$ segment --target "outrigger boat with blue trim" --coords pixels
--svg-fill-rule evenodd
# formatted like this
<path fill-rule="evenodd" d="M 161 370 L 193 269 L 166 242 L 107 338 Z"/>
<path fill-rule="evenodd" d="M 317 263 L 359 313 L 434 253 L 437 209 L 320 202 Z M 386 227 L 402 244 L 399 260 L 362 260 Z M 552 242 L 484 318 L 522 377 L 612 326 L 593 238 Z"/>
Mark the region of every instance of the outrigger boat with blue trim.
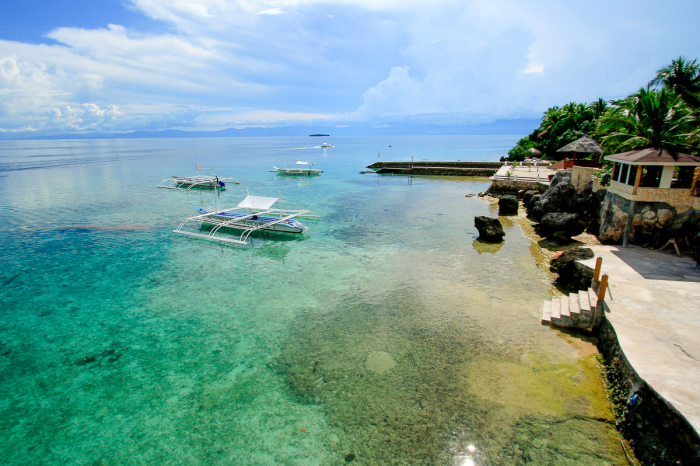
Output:
<path fill-rule="evenodd" d="M 322 170 L 314 168 L 312 163 L 304 161 L 296 160 L 295 164 L 297 167 L 288 168 L 286 163 L 284 168 L 272 167 L 275 169 L 270 172 L 275 172 L 279 174 L 286 175 L 306 175 L 310 176 L 315 175 L 320 175 L 322 172 Z"/>
<path fill-rule="evenodd" d="M 198 164 L 195 169 L 199 172 L 203 170 L 208 170 L 212 171 L 212 175 L 202 175 L 188 176 L 184 174 L 181 176 L 173 176 L 162 181 L 157 186 L 158 188 L 184 190 L 189 190 L 193 188 L 216 189 L 224 190 L 227 183 L 234 184 L 239 184 L 239 182 L 233 178 L 221 178 L 213 174 L 213 168 L 201 168 Z"/>
<path fill-rule="evenodd" d="M 174 232 L 180 234 L 201 239 L 236 244 L 248 244 L 248 239 L 253 232 L 263 231 L 302 234 L 310 229 L 295 218 L 319 219 L 320 217 L 311 211 L 307 210 L 291 210 L 279 208 L 273 208 L 273 204 L 284 202 L 279 198 L 249 195 L 234 208 L 221 210 L 209 210 L 199 207 L 194 208 L 201 214 L 184 219 Z M 183 229 L 190 223 L 200 224 L 199 232 Z M 230 230 L 242 231 L 237 238 L 220 234 Z M 204 227 L 209 227 L 209 231 L 205 233 L 201 232 Z"/>

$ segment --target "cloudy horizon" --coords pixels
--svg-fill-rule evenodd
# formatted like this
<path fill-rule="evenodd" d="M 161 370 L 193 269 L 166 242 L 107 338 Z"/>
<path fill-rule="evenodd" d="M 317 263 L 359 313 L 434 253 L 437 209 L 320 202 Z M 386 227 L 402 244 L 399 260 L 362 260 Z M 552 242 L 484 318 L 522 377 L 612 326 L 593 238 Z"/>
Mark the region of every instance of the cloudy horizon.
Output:
<path fill-rule="evenodd" d="M 48 2 L 11 0 L 0 22 L 0 133 L 76 133 L 174 129 L 215 130 L 231 127 L 303 125 L 341 126 L 395 124 L 450 125 L 486 123 L 500 119 L 539 118 L 547 108 L 562 104 L 624 97 L 647 83 L 657 69 L 681 55 L 693 59 L 700 56 L 695 26 L 700 23 L 700 10 L 690 2 L 593 2 L 574 4 L 539 0 L 525 5 L 512 0 L 476 1 L 437 0 L 428 4 L 411 0 L 197 0 L 109 0 L 97 6 L 85 0 Z"/>

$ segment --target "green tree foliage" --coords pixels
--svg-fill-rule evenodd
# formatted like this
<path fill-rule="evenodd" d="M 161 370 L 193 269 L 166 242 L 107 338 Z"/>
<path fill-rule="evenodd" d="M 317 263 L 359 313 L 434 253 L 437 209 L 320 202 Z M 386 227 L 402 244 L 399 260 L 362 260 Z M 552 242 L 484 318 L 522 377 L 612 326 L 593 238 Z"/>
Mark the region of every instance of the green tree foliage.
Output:
<path fill-rule="evenodd" d="M 520 140 L 509 153 L 509 160 L 521 160 L 526 156 L 530 155 L 529 149 L 534 147 L 543 153 L 543 157 L 552 160 L 559 160 L 563 155 L 556 152 L 560 148 L 582 137 L 587 134 L 591 135 L 596 131 L 598 118 L 604 113 L 608 106 L 606 101 L 601 99 L 590 104 L 570 103 L 561 107 L 552 107 L 544 113 L 540 127 L 530 135 Z"/>
<path fill-rule="evenodd" d="M 677 59 L 672 60 L 671 64 L 658 70 L 656 76 L 650 83 L 652 85 L 657 85 L 661 84 L 667 90 L 679 96 L 691 110 L 696 111 L 700 110 L 700 66 L 696 60 L 689 61 L 681 56 Z"/>
<path fill-rule="evenodd" d="M 607 102 L 601 99 L 588 105 L 573 102 L 561 107 L 552 107 L 544 113 L 540 127 L 528 136 L 520 140 L 509 153 L 509 160 L 521 160 L 530 155 L 529 149 L 534 147 L 543 153 L 543 157 L 552 160 L 559 160 L 563 156 L 555 151 L 588 133 L 604 147 L 604 155 L 648 147 L 664 148 L 673 151 L 700 155 L 700 65 L 697 60 L 690 61 L 682 57 L 671 61 L 671 65 L 659 69 L 647 87 L 623 100 Z"/>
<path fill-rule="evenodd" d="M 626 99 L 612 102 L 612 107 L 600 118 L 597 136 L 601 138 L 605 153 L 609 154 L 650 147 L 669 150 L 673 152 L 691 152 L 695 149 L 689 141 L 691 132 L 696 126 L 696 120 L 682 100 L 680 96 L 664 88 L 657 90 L 646 87 Z"/>

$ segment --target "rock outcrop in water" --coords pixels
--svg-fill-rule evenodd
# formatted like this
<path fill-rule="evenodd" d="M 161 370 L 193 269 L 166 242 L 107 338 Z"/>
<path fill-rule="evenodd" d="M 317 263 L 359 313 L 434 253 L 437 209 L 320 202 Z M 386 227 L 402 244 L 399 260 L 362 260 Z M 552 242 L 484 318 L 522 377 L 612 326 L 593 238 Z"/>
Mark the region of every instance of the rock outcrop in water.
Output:
<path fill-rule="evenodd" d="M 498 202 L 499 210 L 499 215 L 513 215 L 518 213 L 519 202 L 517 197 L 513 195 L 505 195 L 500 198 Z"/>
<path fill-rule="evenodd" d="M 475 219 L 475 225 L 479 233 L 478 239 L 488 241 L 501 241 L 505 235 L 501 222 L 496 218 L 492 218 L 484 216 L 477 216 Z"/>

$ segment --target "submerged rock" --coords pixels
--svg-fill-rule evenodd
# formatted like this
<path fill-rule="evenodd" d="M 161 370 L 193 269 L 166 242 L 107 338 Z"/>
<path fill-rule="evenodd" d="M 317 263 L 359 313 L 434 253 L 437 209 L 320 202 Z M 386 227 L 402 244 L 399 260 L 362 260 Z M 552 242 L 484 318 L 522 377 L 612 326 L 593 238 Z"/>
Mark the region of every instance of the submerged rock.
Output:
<path fill-rule="evenodd" d="M 86 365 L 92 363 L 96 361 L 96 356 L 94 355 L 90 356 L 88 356 L 77 361 L 76 364 L 77 366 L 81 366 Z"/>
<path fill-rule="evenodd" d="M 388 371 L 395 367 L 396 363 L 387 352 L 373 352 L 368 355 L 366 363 L 366 370 L 374 372 L 380 374 Z"/>
<path fill-rule="evenodd" d="M 519 205 L 517 197 L 512 195 L 505 195 L 499 199 L 498 203 L 499 209 L 499 214 L 504 215 L 513 214 L 517 214 Z"/>
<path fill-rule="evenodd" d="M 484 216 L 477 216 L 475 219 L 475 226 L 479 232 L 479 237 L 477 239 L 489 241 L 501 241 L 505 235 L 501 222 L 496 218 L 492 218 Z"/>
<path fill-rule="evenodd" d="M 354 453 L 350 453 L 345 456 L 345 460 L 346 462 L 350 462 L 356 459 L 356 455 Z"/>

